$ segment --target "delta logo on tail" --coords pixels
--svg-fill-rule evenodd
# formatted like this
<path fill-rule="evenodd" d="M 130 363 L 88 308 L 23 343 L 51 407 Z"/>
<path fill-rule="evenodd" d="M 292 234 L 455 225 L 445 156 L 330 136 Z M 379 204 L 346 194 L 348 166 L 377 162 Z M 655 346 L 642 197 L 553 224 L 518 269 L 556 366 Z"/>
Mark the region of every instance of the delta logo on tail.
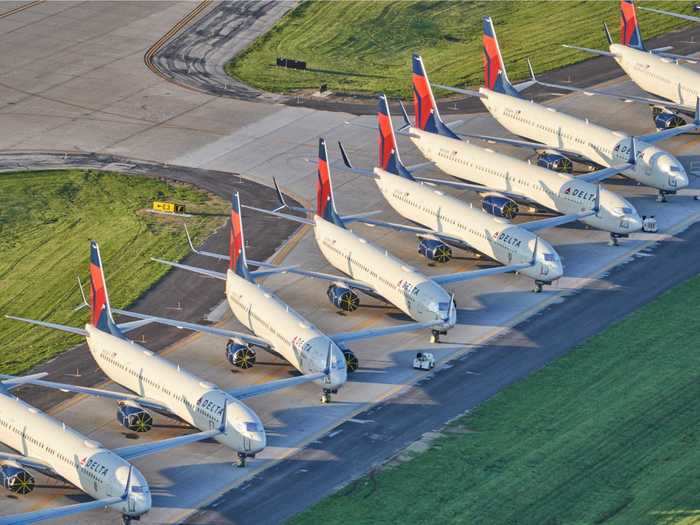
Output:
<path fill-rule="evenodd" d="M 413 55 L 412 65 L 413 69 L 412 81 L 414 94 L 414 102 L 415 122 L 417 127 L 423 130 L 435 132 L 431 127 L 434 127 L 434 122 L 430 122 L 434 109 L 434 101 L 428 79 L 423 66 L 422 59 L 417 55 Z"/>
<path fill-rule="evenodd" d="M 501 60 L 501 56 L 491 18 L 489 17 L 484 17 L 483 22 L 483 55 L 484 77 L 485 87 L 495 91 L 499 91 L 498 87 L 499 79 L 499 74 L 504 68 Z"/>
<path fill-rule="evenodd" d="M 91 317 L 91 324 L 101 330 L 110 332 L 109 313 L 107 307 L 107 293 L 101 263 L 101 258 L 99 252 L 99 247 L 95 241 L 91 241 L 90 264 L 90 295 Z"/>
<path fill-rule="evenodd" d="M 244 277 L 248 276 L 247 268 L 244 251 L 244 242 L 240 203 L 239 197 L 238 193 L 234 193 L 232 197 L 231 218 L 231 224 L 229 242 L 229 268 L 237 274 Z"/>
<path fill-rule="evenodd" d="M 641 35 L 637 18 L 635 6 L 633 0 L 621 0 L 620 5 L 620 33 L 621 43 L 627 46 L 638 49 L 643 50 L 644 46 Z"/>
<path fill-rule="evenodd" d="M 396 148 L 391 120 L 387 113 L 386 102 L 386 98 L 380 97 L 378 112 L 377 116 L 379 132 L 378 142 L 379 150 L 379 166 L 386 171 L 394 172 L 396 169 Z"/>
<path fill-rule="evenodd" d="M 327 157 L 327 151 L 324 139 L 319 139 L 319 146 L 318 169 L 317 174 L 318 178 L 317 183 L 317 214 L 327 220 L 332 221 L 332 208 L 331 189 L 330 174 Z"/>

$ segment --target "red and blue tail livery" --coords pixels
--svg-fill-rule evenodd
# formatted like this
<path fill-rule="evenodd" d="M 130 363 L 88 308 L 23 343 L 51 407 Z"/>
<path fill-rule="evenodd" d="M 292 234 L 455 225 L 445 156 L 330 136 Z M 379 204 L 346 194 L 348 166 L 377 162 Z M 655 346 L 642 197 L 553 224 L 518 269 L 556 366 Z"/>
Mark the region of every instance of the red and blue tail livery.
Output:
<path fill-rule="evenodd" d="M 508 78 L 492 19 L 489 17 L 483 17 L 483 51 L 484 83 L 485 87 L 495 92 L 518 96 L 518 92 L 513 87 Z"/>
<path fill-rule="evenodd" d="M 386 96 L 382 94 L 379 98 L 377 115 L 379 135 L 378 140 L 378 147 L 379 153 L 378 166 L 388 172 L 413 180 L 413 178 L 401 161 Z"/>
<path fill-rule="evenodd" d="M 317 180 L 317 191 L 316 214 L 322 218 L 339 226 L 344 226 L 342 219 L 338 214 L 335 208 L 331 178 L 326 145 L 324 138 L 319 138 L 319 150 Z"/>
<path fill-rule="evenodd" d="M 96 241 L 91 241 L 90 248 L 90 263 L 89 267 L 90 277 L 90 300 L 91 318 L 90 323 L 95 327 L 102 331 L 114 334 L 119 336 L 119 332 L 114 322 L 112 317 L 100 253 L 99 246 Z"/>
<path fill-rule="evenodd" d="M 427 74 L 425 70 L 421 55 L 414 54 L 412 58 L 412 79 L 414 98 L 415 126 L 421 130 L 447 136 L 454 138 L 458 138 L 442 121 L 435 101 Z"/>
<path fill-rule="evenodd" d="M 620 0 L 620 38 L 622 44 L 640 50 L 645 50 L 645 48 L 640 31 L 636 12 L 636 8 L 633 0 Z"/>
<path fill-rule="evenodd" d="M 231 224 L 229 240 L 229 268 L 236 274 L 249 280 L 251 279 L 248 269 L 245 252 L 244 238 L 241 214 L 240 198 L 238 192 L 234 192 L 232 196 L 231 217 Z"/>

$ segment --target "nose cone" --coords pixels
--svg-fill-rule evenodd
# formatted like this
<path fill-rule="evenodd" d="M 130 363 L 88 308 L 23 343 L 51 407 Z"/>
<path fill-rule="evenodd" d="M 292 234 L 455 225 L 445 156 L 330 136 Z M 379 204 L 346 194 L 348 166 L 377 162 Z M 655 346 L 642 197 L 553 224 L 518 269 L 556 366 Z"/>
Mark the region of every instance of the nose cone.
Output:
<path fill-rule="evenodd" d="M 657 167 L 665 181 L 666 186 L 664 189 L 672 191 L 684 188 L 689 185 L 689 178 L 682 164 L 673 156 L 665 152 L 658 155 L 658 159 L 656 163 Z"/>
<path fill-rule="evenodd" d="M 129 491 L 127 497 L 127 514 L 134 517 L 143 515 L 151 509 L 152 503 L 151 495 L 149 486 L 145 478 L 135 466 L 132 470 Z M 118 479 L 124 478 L 123 481 L 125 488 L 128 476 L 128 469 L 124 468 L 122 473 L 117 473 Z"/>
<path fill-rule="evenodd" d="M 640 216 L 636 212 L 633 214 L 629 214 L 624 216 L 624 218 L 627 223 L 629 227 L 628 230 L 630 233 L 640 231 L 643 226 L 643 222 Z"/>
<path fill-rule="evenodd" d="M 552 282 L 563 276 L 563 264 L 558 254 L 550 243 L 540 238 L 536 260 L 540 268 L 541 275 L 538 278 L 546 282 Z"/>
<path fill-rule="evenodd" d="M 334 345 L 333 354 L 331 361 L 329 383 L 326 382 L 324 387 L 333 390 L 340 388 L 347 382 L 347 369 L 345 357 L 341 349 Z"/>

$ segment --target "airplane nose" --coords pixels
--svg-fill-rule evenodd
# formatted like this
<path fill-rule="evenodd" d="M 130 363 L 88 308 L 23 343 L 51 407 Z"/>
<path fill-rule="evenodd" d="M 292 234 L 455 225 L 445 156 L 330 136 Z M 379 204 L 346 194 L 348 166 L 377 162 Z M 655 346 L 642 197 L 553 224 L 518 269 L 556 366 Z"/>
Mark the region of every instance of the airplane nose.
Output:
<path fill-rule="evenodd" d="M 564 272 L 563 265 L 559 259 L 558 261 L 551 263 L 551 271 L 550 269 L 551 280 L 554 281 L 562 277 Z"/>
<path fill-rule="evenodd" d="M 684 171 L 681 173 L 677 173 L 675 174 L 676 182 L 676 187 L 677 189 L 681 189 L 687 187 L 689 184 L 689 178 L 686 172 Z"/>
<path fill-rule="evenodd" d="M 624 220 L 628 223 L 628 232 L 632 233 L 641 230 L 643 226 L 643 221 L 639 215 L 628 215 L 624 216 Z"/>
<path fill-rule="evenodd" d="M 263 431 L 261 432 L 252 433 L 250 438 L 251 444 L 251 452 L 256 453 L 262 451 L 266 446 L 266 433 Z"/>

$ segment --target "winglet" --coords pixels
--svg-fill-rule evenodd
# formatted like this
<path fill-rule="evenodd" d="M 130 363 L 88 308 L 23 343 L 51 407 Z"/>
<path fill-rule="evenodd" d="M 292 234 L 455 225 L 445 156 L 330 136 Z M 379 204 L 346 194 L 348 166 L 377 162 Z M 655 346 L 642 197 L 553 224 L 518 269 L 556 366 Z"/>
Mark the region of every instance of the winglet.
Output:
<path fill-rule="evenodd" d="M 325 367 L 323 372 L 327 377 L 330 376 L 331 367 L 332 351 L 332 342 L 329 342 L 329 344 L 327 354 Z"/>
<path fill-rule="evenodd" d="M 596 216 L 598 216 L 600 209 L 600 184 L 599 182 L 596 186 L 596 193 L 594 205 L 593 210 L 594 211 Z"/>
<path fill-rule="evenodd" d="M 81 295 L 82 303 L 77 307 L 73 310 L 74 312 L 80 310 L 85 307 L 89 307 L 90 306 L 86 298 L 82 284 L 79 276 L 76 276 L 79 287 L 79 290 Z"/>
<path fill-rule="evenodd" d="M 402 101 L 400 99 L 399 102 L 400 106 L 402 113 L 402 114 L 404 121 L 404 125 L 400 128 L 399 129 L 400 132 L 412 126 L 406 109 Z"/>
<path fill-rule="evenodd" d="M 694 123 L 696 126 L 700 126 L 700 97 L 697 97 L 694 118 Z"/>
<path fill-rule="evenodd" d="M 633 166 L 636 164 L 636 138 L 633 136 L 631 136 L 630 155 L 630 156 L 627 162 Z"/>
<path fill-rule="evenodd" d="M 342 159 L 346 167 L 350 169 L 354 169 L 348 156 L 341 142 L 339 140 L 338 143 L 341 154 Z"/>
<path fill-rule="evenodd" d="M 455 303 L 454 298 L 455 294 L 453 291 L 450 295 L 450 302 L 448 307 L 448 311 L 447 318 L 449 323 L 450 318 L 451 320 L 453 310 L 455 309 Z"/>
<path fill-rule="evenodd" d="M 530 60 L 528 56 L 527 61 L 531 78 L 532 81 L 536 83 L 538 82 L 535 76 L 535 74 Z"/>
<path fill-rule="evenodd" d="M 125 490 L 121 497 L 122 500 L 126 501 L 128 498 L 129 493 L 131 488 L 131 481 L 132 477 L 133 465 L 129 465 L 129 471 L 125 488 Z"/>
<path fill-rule="evenodd" d="M 184 221 L 183 224 L 188 242 L 189 245 L 192 252 L 197 253 L 198 253 L 197 249 L 194 246 L 186 224 Z"/>
<path fill-rule="evenodd" d="M 535 266 L 536 262 L 537 253 L 538 249 L 539 237 L 535 237 L 535 245 L 533 251 L 532 258 L 530 262 L 530 266 Z"/>
<path fill-rule="evenodd" d="M 610 33 L 609 29 L 606 22 L 603 22 L 603 26 L 605 35 L 609 45 L 612 45 L 613 44 L 613 40 Z"/>
<path fill-rule="evenodd" d="M 277 198 L 280 204 L 281 205 L 273 210 L 274 211 L 279 211 L 283 209 L 288 208 L 288 206 L 285 199 L 283 194 L 280 189 L 275 177 L 273 177 L 273 182 L 277 196 Z"/>
<path fill-rule="evenodd" d="M 224 403 L 222 415 L 221 422 L 218 429 L 221 433 L 225 433 L 226 429 L 227 415 L 227 411 L 228 399 L 224 399 Z"/>

